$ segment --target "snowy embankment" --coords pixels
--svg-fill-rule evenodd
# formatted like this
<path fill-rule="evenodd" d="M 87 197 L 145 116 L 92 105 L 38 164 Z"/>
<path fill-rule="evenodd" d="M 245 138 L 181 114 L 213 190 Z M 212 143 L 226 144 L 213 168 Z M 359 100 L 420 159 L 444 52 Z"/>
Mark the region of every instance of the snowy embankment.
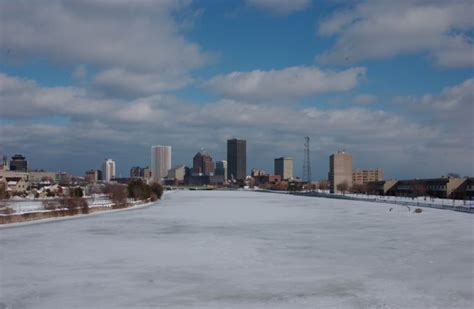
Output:
<path fill-rule="evenodd" d="M 5 207 L 13 210 L 13 213 L 7 214 L 0 214 L 0 226 L 9 226 L 21 224 L 23 225 L 39 221 L 45 221 L 62 220 L 73 217 L 82 217 L 104 212 L 118 211 L 126 209 L 137 208 L 153 204 L 156 202 L 151 202 L 129 199 L 127 208 L 113 209 L 114 203 L 105 195 L 97 195 L 93 197 L 86 197 L 88 204 L 87 212 L 80 208 L 72 214 L 68 208 L 49 209 L 45 209 L 43 202 L 53 200 L 51 199 L 39 199 L 17 198 L 4 201 L 1 209 L 5 209 Z"/>
<path fill-rule="evenodd" d="M 418 197 L 410 198 L 412 197 L 389 196 L 382 196 L 362 194 L 350 194 L 330 193 L 326 191 L 316 190 L 314 191 L 307 191 L 287 192 L 296 195 L 309 196 L 314 197 L 364 201 L 369 202 L 384 203 L 407 206 L 421 207 L 425 207 L 443 209 L 465 212 L 474 213 L 474 201 L 470 200 L 461 200 L 445 199 L 426 197 Z M 259 190 L 262 192 L 272 192 L 267 190 Z"/>
<path fill-rule="evenodd" d="M 242 191 L 178 191 L 166 195 L 158 205 L 131 212 L 122 212 L 80 220 L 63 221 L 1 230 L 0 241 L 3 267 L 2 271 L 0 308 L 156 308 L 161 307 L 196 308 L 472 308 L 474 304 L 472 284 L 473 280 L 474 215 L 426 208 L 422 213 L 408 212 L 407 207 L 358 201 L 300 197 L 286 194 L 260 194 Z"/>

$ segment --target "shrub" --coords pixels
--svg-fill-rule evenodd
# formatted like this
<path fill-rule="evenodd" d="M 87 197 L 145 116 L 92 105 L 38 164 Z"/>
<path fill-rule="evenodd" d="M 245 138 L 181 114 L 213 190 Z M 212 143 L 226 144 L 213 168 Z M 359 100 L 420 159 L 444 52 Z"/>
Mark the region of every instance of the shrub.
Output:
<path fill-rule="evenodd" d="M 156 199 L 161 199 L 164 190 L 162 185 L 159 183 L 154 182 L 150 187 L 151 191 L 152 194 L 156 195 Z"/>
<path fill-rule="evenodd" d="M 127 189 L 128 189 L 128 195 L 129 197 L 134 199 L 145 200 L 151 197 L 151 190 L 150 186 L 149 186 L 140 179 L 135 179 L 129 182 Z"/>
<path fill-rule="evenodd" d="M 8 199 L 10 197 L 8 192 L 7 189 L 6 183 L 2 181 L 1 183 L 0 181 L 0 199 Z"/>
<path fill-rule="evenodd" d="M 421 208 L 417 208 L 413 211 L 416 213 L 422 213 L 422 209 Z"/>
<path fill-rule="evenodd" d="M 82 188 L 78 187 L 75 187 L 71 189 L 70 192 L 69 191 L 71 197 L 83 197 L 83 192 Z"/>
<path fill-rule="evenodd" d="M 114 204 L 113 208 L 123 208 L 127 206 L 128 188 L 128 186 L 119 184 L 108 184 L 105 189 L 106 192 Z"/>
<path fill-rule="evenodd" d="M 62 208 L 66 208 L 69 210 L 71 214 L 76 214 L 80 208 L 84 214 L 89 212 L 88 201 L 81 197 L 63 197 L 63 198 L 59 200 L 59 204 L 60 204 Z"/>

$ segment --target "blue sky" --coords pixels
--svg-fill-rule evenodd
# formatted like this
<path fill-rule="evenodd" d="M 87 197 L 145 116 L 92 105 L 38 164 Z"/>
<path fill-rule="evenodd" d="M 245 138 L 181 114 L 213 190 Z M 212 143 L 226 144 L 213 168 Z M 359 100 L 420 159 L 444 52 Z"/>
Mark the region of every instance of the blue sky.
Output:
<path fill-rule="evenodd" d="M 117 161 L 119 173 L 125 176 L 132 165 L 149 165 L 149 146 L 156 144 L 173 145 L 173 164 L 190 164 L 193 156 L 201 147 L 206 148 L 216 160 L 225 159 L 225 141 L 232 136 L 248 140 L 248 166 L 272 171 L 273 157 L 290 156 L 295 157 L 295 172 L 300 175 L 304 136 L 312 137 L 312 163 L 314 177 L 321 180 L 327 176 L 329 154 L 343 148 L 353 154 L 354 167 L 383 167 L 387 178 L 436 177 L 452 172 L 470 176 L 474 173 L 473 98 L 473 5 L 471 1 L 367 1 L 253 0 L 231 1 L 127 1 L 86 0 L 61 2 L 0 1 L 1 16 L 0 99 L 0 151 L 5 154 L 23 153 L 29 160 L 31 167 L 68 171 L 81 175 L 88 168 L 99 168 L 103 158 L 110 157 Z"/>

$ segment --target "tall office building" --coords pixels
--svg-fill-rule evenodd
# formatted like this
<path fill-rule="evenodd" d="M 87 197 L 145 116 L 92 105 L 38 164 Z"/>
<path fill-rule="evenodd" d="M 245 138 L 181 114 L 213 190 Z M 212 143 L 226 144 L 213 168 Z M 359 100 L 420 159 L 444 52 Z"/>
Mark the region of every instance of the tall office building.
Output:
<path fill-rule="evenodd" d="M 223 176 L 225 180 L 226 179 L 228 178 L 228 165 L 226 160 L 216 161 L 216 165 L 214 173 L 217 176 Z"/>
<path fill-rule="evenodd" d="M 352 186 L 352 158 L 351 154 L 344 151 L 339 151 L 330 156 L 329 172 L 328 176 L 330 185 L 330 192 L 333 193 L 338 192 L 338 185 L 346 182 L 348 189 Z"/>
<path fill-rule="evenodd" d="M 167 176 L 169 169 L 171 169 L 171 146 L 156 145 L 151 147 L 151 177 L 153 181 L 160 182 L 163 178 Z"/>
<path fill-rule="evenodd" d="M 108 182 L 115 178 L 116 174 L 116 162 L 111 159 L 107 159 L 103 162 L 102 167 L 102 177 L 103 181 Z"/>
<path fill-rule="evenodd" d="M 15 154 L 10 161 L 10 170 L 12 171 L 23 172 L 27 172 L 28 166 L 26 158 L 23 155 L 19 154 Z"/>
<path fill-rule="evenodd" d="M 196 154 L 193 159 L 193 167 L 192 174 L 197 175 L 202 175 L 209 176 L 214 174 L 214 165 L 212 157 L 206 152 L 202 150 Z"/>
<path fill-rule="evenodd" d="M 227 140 L 227 151 L 228 173 L 228 178 L 238 180 L 244 180 L 247 175 L 246 170 L 247 172 L 246 165 L 246 140 L 234 139 Z"/>
<path fill-rule="evenodd" d="M 293 178 L 293 159 L 288 157 L 282 157 L 274 159 L 274 174 L 277 175 L 281 176 L 282 179 L 289 179 Z"/>

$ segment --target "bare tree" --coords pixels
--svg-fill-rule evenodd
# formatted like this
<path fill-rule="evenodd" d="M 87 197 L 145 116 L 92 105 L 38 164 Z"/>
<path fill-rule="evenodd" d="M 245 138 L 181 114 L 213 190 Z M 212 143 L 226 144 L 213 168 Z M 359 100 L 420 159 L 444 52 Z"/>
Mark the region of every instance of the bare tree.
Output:
<path fill-rule="evenodd" d="M 110 184 L 106 186 L 105 190 L 109 197 L 112 201 L 114 204 L 114 208 L 123 208 L 127 206 L 127 204 L 128 190 L 126 185 L 116 184 Z"/>
<path fill-rule="evenodd" d="M 349 190 L 349 186 L 347 182 L 348 181 L 344 181 L 344 182 L 337 184 L 336 188 L 337 188 L 338 191 L 342 192 L 343 195 L 345 195 L 345 193 Z"/>
<path fill-rule="evenodd" d="M 318 189 L 323 191 L 327 191 L 329 188 L 329 184 L 327 180 L 321 180 L 323 181 L 319 181 L 318 185 Z"/>
<path fill-rule="evenodd" d="M 7 187 L 5 182 L 0 182 L 0 199 L 7 199 L 9 198 L 9 194 L 7 190 Z"/>

